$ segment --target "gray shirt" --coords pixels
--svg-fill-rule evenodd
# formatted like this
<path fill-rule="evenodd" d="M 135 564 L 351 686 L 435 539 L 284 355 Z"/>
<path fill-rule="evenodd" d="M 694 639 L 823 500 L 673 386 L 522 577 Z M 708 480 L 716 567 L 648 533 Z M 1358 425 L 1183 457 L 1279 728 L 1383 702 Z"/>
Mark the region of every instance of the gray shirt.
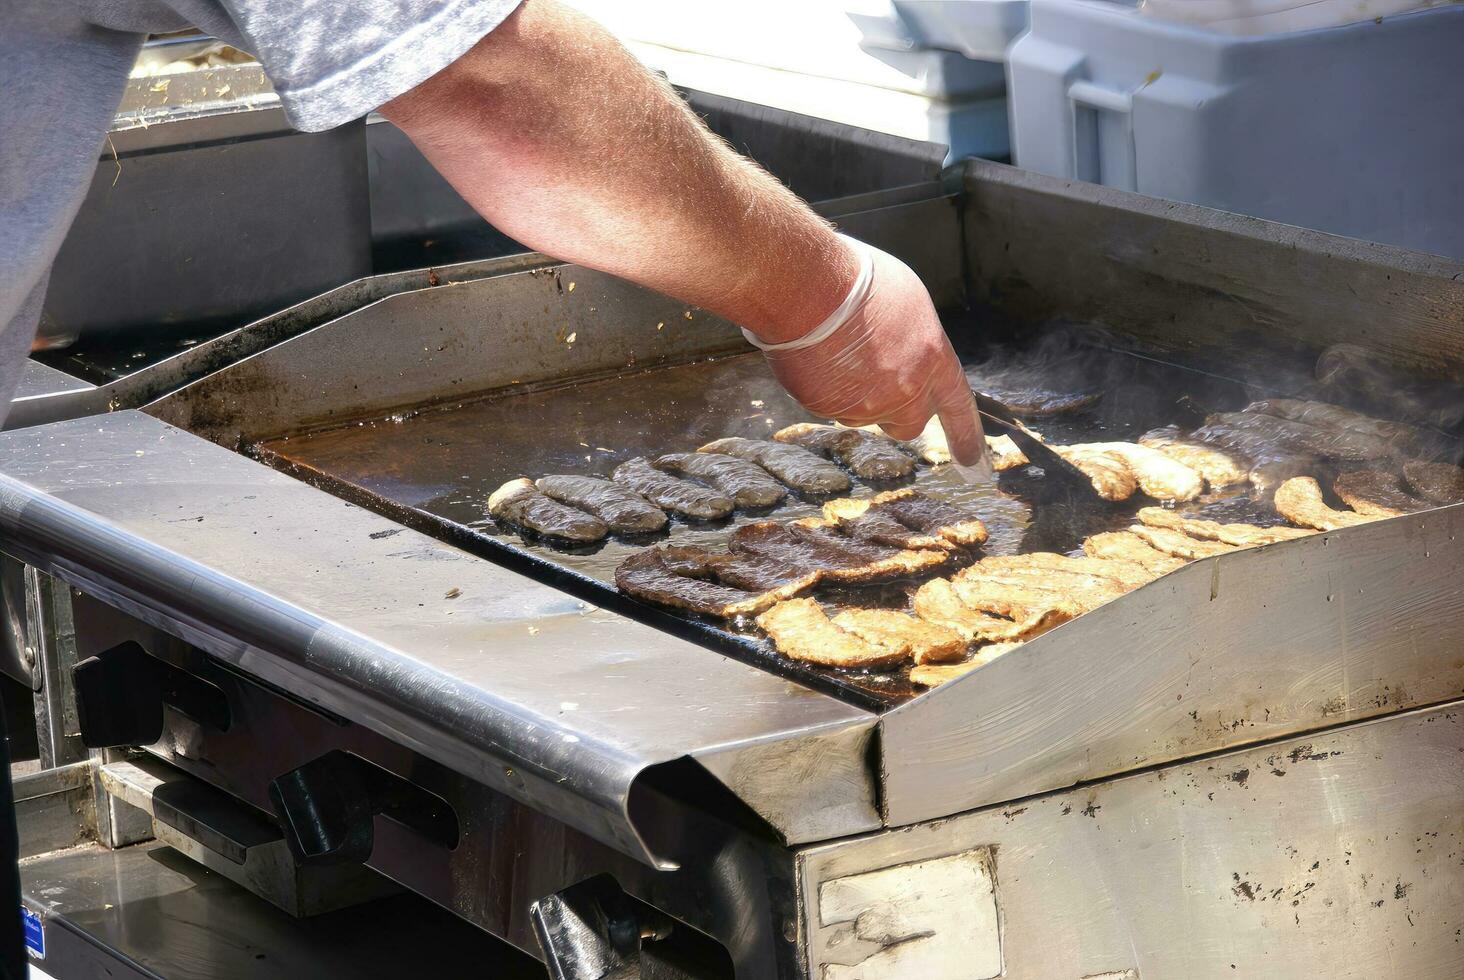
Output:
<path fill-rule="evenodd" d="M 296 128 L 323 131 L 361 116 L 420 83 L 458 58 L 511 13 L 520 0 L 0 0 L 0 421 L 4 418 L 29 352 L 53 260 L 85 194 L 130 71 L 146 35 L 196 27 L 260 59 Z"/>

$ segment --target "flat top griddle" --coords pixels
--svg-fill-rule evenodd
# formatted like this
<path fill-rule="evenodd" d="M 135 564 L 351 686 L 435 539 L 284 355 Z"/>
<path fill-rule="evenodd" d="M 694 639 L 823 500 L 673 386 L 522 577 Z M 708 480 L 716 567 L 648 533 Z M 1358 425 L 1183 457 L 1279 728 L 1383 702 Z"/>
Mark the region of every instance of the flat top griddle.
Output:
<path fill-rule="evenodd" d="M 746 626 L 661 610 L 618 594 L 612 577 L 618 563 L 641 548 L 667 541 L 718 549 L 737 526 L 758 519 L 790 520 L 819 513 L 820 500 L 794 498 L 766 513 L 739 513 L 727 522 L 696 524 L 673 520 L 668 532 L 645 539 L 612 538 L 593 547 L 565 548 L 500 527 L 486 512 L 487 495 L 508 479 L 566 473 L 606 476 L 624 459 L 689 450 L 724 435 L 766 438 L 785 425 L 812 418 L 777 385 L 758 354 L 727 357 L 563 387 L 494 396 L 293 437 L 267 440 L 251 448 L 259 458 L 397 520 L 576 592 L 599 605 L 623 611 L 871 708 L 886 708 L 920 692 L 902 672 L 875 674 L 815 667 L 788 660 Z M 1249 387 L 1120 351 L 1064 345 L 1064 360 L 1051 359 L 1054 373 L 1072 375 L 1071 356 L 1081 357 L 1083 376 L 1100 380 L 1105 395 L 1091 407 L 1063 416 L 1030 419 L 1033 427 L 1054 443 L 1122 439 L 1205 410 L 1239 407 L 1255 393 Z M 1040 551 L 1076 553 L 1086 535 L 1129 526 L 1137 509 L 1154 501 L 1138 496 L 1122 504 L 1107 504 L 1080 493 L 1059 492 L 1032 467 L 1002 474 L 996 487 L 965 485 L 950 468 L 921 465 L 909 486 L 975 510 L 991 532 L 983 553 L 995 555 Z M 1280 520 L 1268 504 L 1240 488 L 1192 502 L 1184 511 L 1216 519 L 1271 524 Z M 917 583 L 820 592 L 832 605 L 902 606 Z M 965 352 L 968 364 L 1021 358 L 1019 351 L 987 348 Z M 866 495 L 886 488 L 856 481 L 851 495 Z M 1049 354 L 1041 347 L 1033 355 L 1039 365 Z"/>

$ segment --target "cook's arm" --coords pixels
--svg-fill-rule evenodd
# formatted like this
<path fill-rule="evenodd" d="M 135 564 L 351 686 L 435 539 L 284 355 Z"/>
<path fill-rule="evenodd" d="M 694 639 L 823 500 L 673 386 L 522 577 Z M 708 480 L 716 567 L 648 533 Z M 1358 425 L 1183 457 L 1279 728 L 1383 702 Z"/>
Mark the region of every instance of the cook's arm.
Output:
<path fill-rule="evenodd" d="M 715 138 L 673 93 L 600 26 L 554 0 L 529 0 L 451 66 L 381 108 L 490 223 L 529 247 L 626 278 L 711 311 L 774 343 L 795 340 L 823 322 L 848 296 L 860 272 L 860 255 L 783 186 Z M 836 351 L 812 348 L 778 374 L 790 391 L 813 410 L 853 424 L 880 422 L 896 437 L 909 438 L 938 410 L 961 461 L 975 462 L 982 449 L 979 426 L 953 355 L 918 278 L 895 259 L 875 253 L 874 282 L 855 343 L 834 344 Z"/>

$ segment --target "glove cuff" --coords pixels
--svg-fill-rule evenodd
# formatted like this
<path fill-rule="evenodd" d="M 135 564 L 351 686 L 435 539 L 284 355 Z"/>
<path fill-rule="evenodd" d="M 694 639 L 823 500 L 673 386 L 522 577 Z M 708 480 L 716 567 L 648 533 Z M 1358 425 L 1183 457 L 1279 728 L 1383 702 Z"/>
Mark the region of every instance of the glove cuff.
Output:
<path fill-rule="evenodd" d="M 810 348 L 825 340 L 845 323 L 853 312 L 861 307 L 869 295 L 873 278 L 873 258 L 870 246 L 840 233 L 839 237 L 850 244 L 859 258 L 859 271 L 849 293 L 840 305 L 819 324 L 800 337 L 782 343 L 765 343 L 744 327 L 741 332 L 748 342 L 764 352 L 784 352 Z"/>

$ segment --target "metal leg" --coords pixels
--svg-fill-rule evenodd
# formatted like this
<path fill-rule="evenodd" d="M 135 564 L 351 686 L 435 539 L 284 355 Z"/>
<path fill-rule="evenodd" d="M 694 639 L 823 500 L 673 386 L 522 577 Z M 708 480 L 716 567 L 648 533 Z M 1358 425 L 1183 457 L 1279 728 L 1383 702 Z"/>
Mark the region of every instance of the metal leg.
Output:
<path fill-rule="evenodd" d="M 85 760 L 89 755 L 81 740 L 71 673 L 77 658 L 69 587 L 29 566 L 26 570 L 26 605 L 29 646 L 34 652 L 33 687 L 36 691 L 36 721 L 41 767 L 51 768 Z"/>

